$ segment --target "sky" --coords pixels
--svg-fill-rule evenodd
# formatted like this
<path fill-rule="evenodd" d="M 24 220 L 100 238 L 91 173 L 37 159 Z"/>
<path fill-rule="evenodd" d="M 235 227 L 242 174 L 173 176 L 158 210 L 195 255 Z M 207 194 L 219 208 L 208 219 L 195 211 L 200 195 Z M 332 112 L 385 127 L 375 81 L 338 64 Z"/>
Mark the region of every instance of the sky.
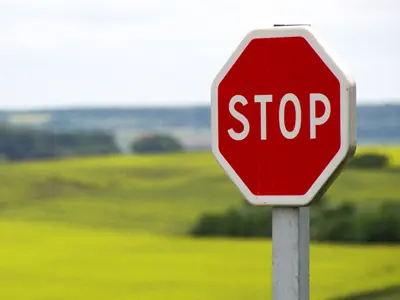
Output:
<path fill-rule="evenodd" d="M 210 85 L 217 73 L 244 36 L 251 30 L 270 27 L 277 23 L 301 23 L 310 24 L 351 71 L 357 82 L 357 103 L 369 103 L 400 102 L 400 0 L 299 0 L 201 0 L 197 1 L 185 0 L 105 0 L 0 0 L 0 109 L 19 109 L 96 106 L 112 106 L 196 105 L 210 103 Z"/>

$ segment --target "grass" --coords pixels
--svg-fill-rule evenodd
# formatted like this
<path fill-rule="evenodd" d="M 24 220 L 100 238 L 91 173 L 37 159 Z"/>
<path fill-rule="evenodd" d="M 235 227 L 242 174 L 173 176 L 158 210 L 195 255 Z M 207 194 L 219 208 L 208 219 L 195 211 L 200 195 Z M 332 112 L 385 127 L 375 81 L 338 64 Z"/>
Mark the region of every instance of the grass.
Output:
<path fill-rule="evenodd" d="M 185 153 L 187 154 L 155 155 L 132 157 L 128 156 L 101 158 L 72 159 L 56 161 L 9 164 L 0 165 L 0 217 L 21 220 L 45 220 L 65 222 L 85 226 L 124 229 L 142 228 L 152 232 L 166 234 L 178 234 L 185 233 L 190 225 L 205 211 L 222 211 L 233 205 L 240 205 L 243 198 L 239 191 L 223 172 L 210 153 Z M 396 168 L 400 166 L 400 148 L 382 148 L 372 149 L 389 153 L 393 169 L 368 171 L 348 170 L 343 173 L 328 191 L 328 197 L 334 201 L 361 201 L 400 200 L 400 172 Z M 360 148 L 360 152 L 371 151 L 366 148 Z"/>
<path fill-rule="evenodd" d="M 49 299 L 65 300 L 94 299 L 100 300 L 149 299 L 205 299 L 209 300 L 230 299 L 271 299 L 271 245 L 269 241 L 254 240 L 250 241 L 215 239 L 198 239 L 158 236 L 138 231 L 129 233 L 120 232 L 104 229 L 86 229 L 49 223 L 38 223 L 7 221 L 0 221 L 0 279 L 2 286 L 0 293 L 2 299 L 34 300 Z M 387 286 L 398 284 L 400 276 L 400 246 L 375 246 L 371 247 L 319 245 L 312 244 L 311 249 L 311 299 L 330 299 L 359 291 L 381 289 Z"/>
<path fill-rule="evenodd" d="M 197 239 L 176 235 L 184 233 L 200 214 L 206 211 L 221 211 L 233 205 L 240 205 L 243 198 L 209 153 L 187 153 L 183 154 L 68 159 L 56 161 L 0 164 L 0 279 L 2 283 L 0 298 L 17 300 L 68 299 L 167 299 L 271 299 L 271 243 L 264 240 Z M 367 293 L 353 300 L 391 300 L 400 298 L 397 287 L 400 283 L 400 246 L 351 246 L 311 244 L 311 299 L 353 299 L 358 294 Z M 370 171 L 348 170 L 343 173 L 327 193 L 332 201 L 379 201 L 383 199 L 400 200 L 400 148 L 362 148 L 357 152 L 384 152 L 391 157 L 391 169 Z"/>

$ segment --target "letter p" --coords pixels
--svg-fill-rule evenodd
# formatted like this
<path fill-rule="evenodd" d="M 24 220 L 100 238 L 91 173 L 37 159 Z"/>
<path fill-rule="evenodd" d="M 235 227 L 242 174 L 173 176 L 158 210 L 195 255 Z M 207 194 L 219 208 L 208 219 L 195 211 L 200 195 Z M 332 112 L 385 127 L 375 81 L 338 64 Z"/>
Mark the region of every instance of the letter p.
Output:
<path fill-rule="evenodd" d="M 326 123 L 330 116 L 331 110 L 330 102 L 329 100 L 325 95 L 316 93 L 311 93 L 310 96 L 310 138 L 312 139 L 316 139 L 316 127 L 325 123 Z M 324 105 L 325 106 L 325 110 L 322 116 L 318 117 L 316 117 L 316 103 L 317 101 L 321 101 Z"/>

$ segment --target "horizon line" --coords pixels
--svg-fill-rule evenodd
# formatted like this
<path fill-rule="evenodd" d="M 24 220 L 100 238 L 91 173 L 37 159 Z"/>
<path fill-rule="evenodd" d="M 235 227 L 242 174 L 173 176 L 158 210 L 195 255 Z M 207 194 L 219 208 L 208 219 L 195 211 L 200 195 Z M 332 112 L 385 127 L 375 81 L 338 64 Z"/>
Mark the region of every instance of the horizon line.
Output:
<path fill-rule="evenodd" d="M 114 105 L 110 104 L 100 105 L 70 105 L 48 106 L 26 107 L 17 107 L 13 108 L 9 107 L 0 108 L 0 112 L 4 113 L 7 112 L 26 112 L 49 111 L 57 111 L 80 110 L 102 110 L 106 109 L 108 110 L 131 109 L 181 109 L 194 108 L 209 107 L 212 105 L 209 103 L 176 103 L 174 104 L 154 104 L 150 105 L 140 104 L 126 104 Z M 357 106 L 400 106 L 400 98 L 392 98 L 388 101 L 382 102 L 373 101 L 365 99 L 363 102 L 357 101 Z"/>

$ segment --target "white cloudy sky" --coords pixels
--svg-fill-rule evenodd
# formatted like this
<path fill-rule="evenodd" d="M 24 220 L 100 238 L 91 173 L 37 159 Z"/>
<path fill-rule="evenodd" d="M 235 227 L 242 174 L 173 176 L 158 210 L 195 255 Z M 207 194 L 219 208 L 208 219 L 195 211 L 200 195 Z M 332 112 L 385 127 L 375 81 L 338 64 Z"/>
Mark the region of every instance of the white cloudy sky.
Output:
<path fill-rule="evenodd" d="M 380 101 L 390 98 L 400 98 L 400 0 L 304 0 L 300 1 L 288 0 L 133 0 L 0 0 L 0 108 L 30 108 L 63 106 L 122 105 L 159 105 L 209 103 L 209 90 L 212 79 L 241 39 L 249 30 L 271 26 L 275 23 L 307 23 L 312 25 L 349 67 L 357 80 L 358 102 Z"/>

